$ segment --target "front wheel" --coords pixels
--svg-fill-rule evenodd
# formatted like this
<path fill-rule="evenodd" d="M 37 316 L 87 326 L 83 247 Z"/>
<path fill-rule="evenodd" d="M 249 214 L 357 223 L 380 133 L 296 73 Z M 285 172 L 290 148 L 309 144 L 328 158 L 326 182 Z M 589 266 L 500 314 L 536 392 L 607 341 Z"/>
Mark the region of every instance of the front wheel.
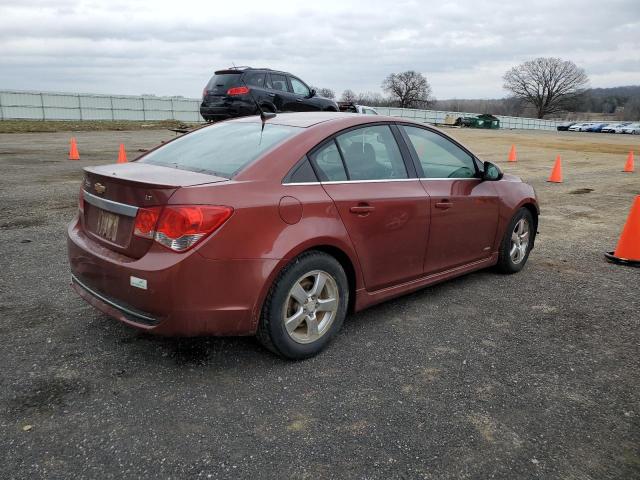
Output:
<path fill-rule="evenodd" d="M 525 265 L 532 247 L 535 235 L 535 226 L 531 212 L 525 208 L 521 208 L 514 216 L 510 222 L 500 245 L 499 256 L 497 267 L 500 272 L 509 274 L 519 272 Z"/>
<path fill-rule="evenodd" d="M 284 268 L 275 281 L 265 301 L 257 334 L 258 340 L 267 348 L 278 355 L 291 359 L 302 359 L 316 355 L 327 345 L 340 328 L 345 318 L 349 299 L 348 282 L 343 268 L 335 258 L 322 252 L 312 251 L 300 255 Z"/>

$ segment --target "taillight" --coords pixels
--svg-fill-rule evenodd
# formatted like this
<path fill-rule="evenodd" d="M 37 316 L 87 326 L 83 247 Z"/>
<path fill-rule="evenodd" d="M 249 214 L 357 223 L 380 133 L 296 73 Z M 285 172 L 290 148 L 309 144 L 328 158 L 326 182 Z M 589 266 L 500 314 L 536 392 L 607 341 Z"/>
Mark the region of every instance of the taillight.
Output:
<path fill-rule="evenodd" d="M 206 86 L 203 90 L 202 94 L 203 100 L 206 96 L 208 91 Z"/>
<path fill-rule="evenodd" d="M 134 235 L 146 238 L 154 239 L 155 229 L 162 207 L 153 207 L 151 208 L 140 208 L 137 212 L 134 229 Z"/>
<path fill-rule="evenodd" d="M 242 87 L 235 87 L 228 89 L 227 94 L 228 95 L 232 96 L 236 95 L 240 95 L 249 93 L 249 88 L 245 86 L 240 86 Z"/>
<path fill-rule="evenodd" d="M 176 252 L 184 252 L 212 233 L 225 223 L 233 212 L 232 208 L 224 206 L 168 206 L 139 209 L 135 223 L 134 234 L 144 238 L 152 238 L 162 245 Z"/>

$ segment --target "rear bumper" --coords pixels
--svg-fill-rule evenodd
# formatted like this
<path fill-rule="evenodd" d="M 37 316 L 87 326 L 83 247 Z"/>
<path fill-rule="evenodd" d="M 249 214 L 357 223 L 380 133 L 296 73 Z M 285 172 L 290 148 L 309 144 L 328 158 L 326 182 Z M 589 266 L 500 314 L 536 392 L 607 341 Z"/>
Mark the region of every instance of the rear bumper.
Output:
<path fill-rule="evenodd" d="M 250 335 L 255 333 L 260 310 L 259 298 L 267 278 L 279 261 L 266 259 L 232 260 L 213 260 L 205 258 L 195 250 L 180 254 L 170 252 L 155 244 L 142 258 L 135 260 L 103 247 L 85 235 L 74 220 L 69 226 L 67 244 L 72 277 L 71 287 L 86 301 L 100 311 L 126 324 L 155 334 L 177 336 L 220 335 Z M 132 278 L 146 280 L 146 290 L 132 286 Z"/>
<path fill-rule="evenodd" d="M 238 102 L 234 102 L 229 105 L 221 106 L 213 106 L 201 105 L 200 109 L 200 113 L 203 118 L 213 120 L 221 120 L 244 116 L 254 115 L 256 111 L 256 106 L 252 103 Z"/>

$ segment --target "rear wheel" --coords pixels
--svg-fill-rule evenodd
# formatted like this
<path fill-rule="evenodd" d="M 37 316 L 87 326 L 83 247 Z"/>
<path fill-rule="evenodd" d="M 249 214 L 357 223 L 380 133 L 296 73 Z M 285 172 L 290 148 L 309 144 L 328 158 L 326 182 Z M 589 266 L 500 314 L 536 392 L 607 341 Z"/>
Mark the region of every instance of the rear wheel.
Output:
<path fill-rule="evenodd" d="M 535 235 L 535 230 L 533 218 L 531 212 L 525 208 L 521 208 L 514 216 L 510 222 L 501 243 L 497 267 L 499 271 L 509 274 L 519 272 L 525 265 L 532 247 Z"/>
<path fill-rule="evenodd" d="M 302 254 L 291 262 L 279 275 L 275 281 L 265 301 L 257 334 L 258 340 L 267 348 L 277 354 L 290 359 L 303 359 L 317 354 L 328 344 L 340 328 L 346 315 L 349 293 L 346 275 L 341 265 L 335 258 L 321 252 L 312 251 Z"/>

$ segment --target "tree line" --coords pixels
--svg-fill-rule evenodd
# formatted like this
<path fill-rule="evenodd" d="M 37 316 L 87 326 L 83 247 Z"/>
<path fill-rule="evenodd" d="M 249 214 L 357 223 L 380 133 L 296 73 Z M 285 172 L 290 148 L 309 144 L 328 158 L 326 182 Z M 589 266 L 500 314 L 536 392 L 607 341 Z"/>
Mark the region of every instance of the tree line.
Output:
<path fill-rule="evenodd" d="M 589 79 L 584 70 L 571 61 L 553 57 L 540 57 L 513 67 L 503 75 L 503 87 L 508 93 L 507 98 L 486 100 L 476 99 L 461 99 L 435 100 L 431 86 L 423 74 L 412 70 L 388 75 L 380 85 L 385 95 L 375 92 L 356 93 L 350 89 L 344 90 L 338 101 L 374 106 L 387 106 L 483 113 L 516 116 L 535 116 L 540 119 L 550 115 L 560 117 L 570 112 L 618 113 L 622 118 L 636 120 L 640 117 L 640 86 L 588 89 Z M 333 90 L 325 88 L 316 88 L 318 94 L 336 100 L 336 95 Z"/>

